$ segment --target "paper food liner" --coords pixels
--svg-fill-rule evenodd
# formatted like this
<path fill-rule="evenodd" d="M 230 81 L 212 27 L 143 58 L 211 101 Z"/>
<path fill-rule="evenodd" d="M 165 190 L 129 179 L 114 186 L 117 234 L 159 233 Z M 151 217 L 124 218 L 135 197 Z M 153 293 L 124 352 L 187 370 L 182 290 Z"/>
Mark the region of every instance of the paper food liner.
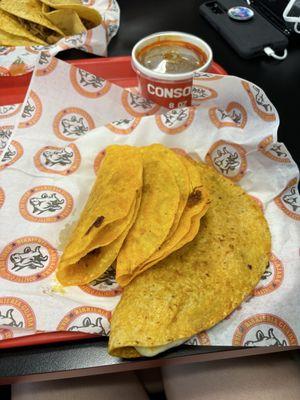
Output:
<path fill-rule="evenodd" d="M 272 253 L 269 266 L 251 296 L 227 318 L 208 331 L 194 336 L 188 343 L 197 345 L 280 346 L 297 345 L 300 337 L 299 266 L 300 212 L 300 199 L 297 187 L 299 171 L 284 145 L 277 142 L 278 114 L 260 87 L 236 77 L 200 73 L 195 77 L 193 90 L 194 106 L 167 112 L 151 102 L 91 74 L 54 58 L 46 63 L 38 62 L 23 106 L 0 106 L 0 141 L 2 148 L 0 179 L 1 224 L 0 241 L 0 333 L 2 339 L 24 335 L 39 331 L 58 331 L 62 330 L 109 334 L 111 315 L 121 296 L 121 288 L 116 284 L 111 270 L 90 284 L 78 287 L 62 288 L 55 279 L 55 269 L 70 232 L 78 219 L 92 187 L 105 147 L 111 144 L 148 145 L 152 143 L 161 143 L 171 148 L 178 148 L 209 163 L 220 173 L 243 187 L 260 205 L 270 226 L 272 237 Z"/>
<path fill-rule="evenodd" d="M 52 56 L 55 55 L 61 51 L 73 48 L 77 48 L 86 52 L 101 56 L 107 56 L 107 47 L 111 39 L 118 31 L 120 20 L 120 10 L 116 0 L 82 0 L 83 4 L 97 10 L 100 14 L 102 18 L 102 22 L 99 26 L 77 35 L 65 37 L 60 40 L 56 43 L 52 45 L 46 46 L 41 45 L 8 47 L 0 45 L 0 76 L 21 75 L 29 72 L 33 70 L 37 60 L 40 56 L 40 52 L 43 51 Z"/>

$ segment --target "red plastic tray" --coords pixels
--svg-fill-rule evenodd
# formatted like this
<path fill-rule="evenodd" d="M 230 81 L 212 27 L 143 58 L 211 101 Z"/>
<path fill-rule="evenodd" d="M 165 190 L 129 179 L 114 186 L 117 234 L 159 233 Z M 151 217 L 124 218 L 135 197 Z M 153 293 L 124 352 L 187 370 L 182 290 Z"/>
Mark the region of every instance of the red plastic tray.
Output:
<path fill-rule="evenodd" d="M 123 57 L 101 58 L 88 59 L 70 60 L 68 62 L 87 71 L 106 79 L 122 87 L 133 87 L 137 85 L 136 75 L 131 66 L 131 56 Z M 52 332 L 48 333 L 40 333 L 23 337 L 13 338 L 4 340 L 0 340 L 0 348 L 7 348 L 45 344 L 50 343 L 72 341 L 86 339 L 97 335 L 75 332 Z M 23 102 L 32 74 L 30 73 L 25 75 L 14 77 L 0 77 L 0 105 L 5 105 L 19 103 Z M 227 72 L 217 63 L 213 62 L 208 72 L 218 74 L 227 75 Z"/>

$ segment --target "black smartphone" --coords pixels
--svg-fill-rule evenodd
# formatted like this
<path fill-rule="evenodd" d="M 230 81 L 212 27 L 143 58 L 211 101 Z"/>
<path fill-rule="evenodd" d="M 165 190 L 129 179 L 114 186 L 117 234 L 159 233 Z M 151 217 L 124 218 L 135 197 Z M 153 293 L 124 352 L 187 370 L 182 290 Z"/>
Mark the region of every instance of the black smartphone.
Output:
<path fill-rule="evenodd" d="M 245 2 L 234 0 L 210 0 L 204 2 L 200 7 L 200 12 L 208 21 L 233 48 L 241 57 L 248 59 L 263 55 L 265 47 L 270 47 L 275 51 L 281 51 L 287 48 L 288 44 L 288 40 L 287 36 L 274 26 L 256 10 Z M 251 11 L 252 17 L 248 19 L 240 20 L 233 19 L 228 11 L 237 6 L 241 6 L 246 7 Z"/>

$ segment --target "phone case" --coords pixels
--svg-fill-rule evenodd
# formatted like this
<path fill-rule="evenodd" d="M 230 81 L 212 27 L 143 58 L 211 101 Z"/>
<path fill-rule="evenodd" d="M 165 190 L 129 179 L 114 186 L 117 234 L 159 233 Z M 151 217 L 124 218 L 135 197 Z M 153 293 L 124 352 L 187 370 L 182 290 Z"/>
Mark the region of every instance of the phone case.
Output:
<path fill-rule="evenodd" d="M 235 50 L 241 57 L 248 59 L 264 54 L 263 49 L 269 46 L 276 51 L 285 49 L 288 44 L 288 38 L 270 23 L 253 8 L 249 6 L 245 3 L 246 6 L 254 11 L 254 15 L 251 20 L 243 21 L 232 20 L 228 15 L 227 12 L 230 8 L 239 5 L 235 0 L 219 0 L 217 1 L 207 1 L 200 6 L 200 12 L 221 35 Z M 217 4 L 218 12 L 213 12 L 213 4 Z"/>

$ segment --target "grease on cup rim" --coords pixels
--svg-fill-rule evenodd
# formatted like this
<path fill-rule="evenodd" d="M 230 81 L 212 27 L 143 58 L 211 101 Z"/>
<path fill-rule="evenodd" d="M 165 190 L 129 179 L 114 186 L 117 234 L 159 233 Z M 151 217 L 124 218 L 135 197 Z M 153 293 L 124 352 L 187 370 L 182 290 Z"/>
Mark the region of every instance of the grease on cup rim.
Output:
<path fill-rule="evenodd" d="M 132 60 L 133 68 L 144 75 L 157 80 L 167 80 L 174 81 L 183 80 L 191 78 L 196 71 L 206 71 L 212 62 L 212 51 L 209 45 L 204 41 L 196 36 L 187 33 L 174 31 L 167 31 L 153 34 L 145 37 L 138 42 L 137 42 L 132 51 Z M 138 53 L 146 47 L 158 46 L 160 42 L 164 42 L 165 41 L 177 43 L 181 42 L 184 46 L 185 42 L 186 44 L 198 49 L 199 53 L 203 52 L 206 57 L 206 61 L 199 67 L 187 72 L 171 73 L 154 71 L 154 70 L 148 68 L 142 64 L 138 58 Z"/>

